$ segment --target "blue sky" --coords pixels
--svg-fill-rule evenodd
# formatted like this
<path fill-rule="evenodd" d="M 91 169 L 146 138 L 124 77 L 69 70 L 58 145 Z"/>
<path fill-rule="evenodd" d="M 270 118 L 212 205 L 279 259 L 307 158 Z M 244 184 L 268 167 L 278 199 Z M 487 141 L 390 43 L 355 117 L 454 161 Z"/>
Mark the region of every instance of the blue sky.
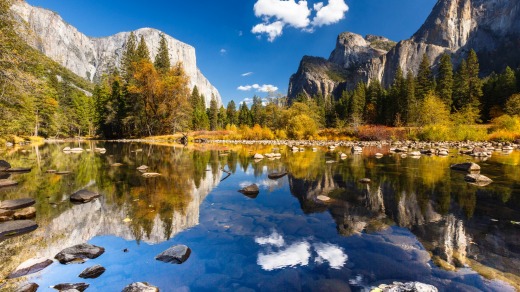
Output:
<path fill-rule="evenodd" d="M 397 41 L 408 38 L 421 26 L 437 0 L 323 0 L 319 1 L 275 0 L 223 0 L 219 1 L 199 0 L 195 1 L 163 0 L 138 1 L 134 0 L 79 0 L 69 1 L 47 0 L 27 0 L 29 4 L 43 7 L 57 12 L 69 23 L 88 36 L 101 37 L 145 27 L 157 28 L 179 40 L 196 47 L 198 66 L 211 83 L 219 89 L 225 104 L 232 99 L 238 102 L 255 95 L 266 96 L 264 89 L 277 87 L 279 93 L 286 94 L 290 77 L 297 69 L 303 55 L 328 57 L 334 47 L 337 34 L 348 30 L 362 35 L 371 34 L 384 36 Z M 270 31 L 271 35 L 264 33 L 260 31 Z"/>

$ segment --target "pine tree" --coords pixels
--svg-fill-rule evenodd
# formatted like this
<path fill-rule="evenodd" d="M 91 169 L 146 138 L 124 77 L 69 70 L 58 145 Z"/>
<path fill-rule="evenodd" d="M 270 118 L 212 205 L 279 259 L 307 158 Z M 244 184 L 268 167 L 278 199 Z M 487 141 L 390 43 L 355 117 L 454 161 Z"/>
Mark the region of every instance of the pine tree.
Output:
<path fill-rule="evenodd" d="M 453 102 L 453 87 L 454 83 L 453 70 L 453 65 L 451 60 L 451 56 L 446 53 L 442 55 L 440 60 L 438 76 L 437 77 L 437 83 L 436 90 L 437 94 L 446 105 L 451 109 Z"/>
<path fill-rule="evenodd" d="M 403 118 L 403 122 L 409 125 L 413 124 L 417 121 L 419 108 L 419 103 L 415 93 L 415 87 L 416 83 L 412 72 L 409 71 L 406 78 L 405 92 L 404 95 L 405 96 L 403 104 L 405 104 L 405 106 L 401 112 Z"/>
<path fill-rule="evenodd" d="M 228 104 L 227 106 L 226 113 L 229 125 L 236 125 L 238 124 L 237 119 L 237 114 L 236 105 L 234 101 L 232 99 Z"/>
<path fill-rule="evenodd" d="M 505 104 L 508 98 L 515 93 L 517 93 L 516 78 L 514 71 L 508 66 L 507 66 L 503 73 L 499 76 L 498 80 L 497 89 L 500 94 L 499 100 L 497 102 L 502 108 Z"/>
<path fill-rule="evenodd" d="M 127 82 L 132 78 L 133 72 L 132 63 L 137 62 L 137 56 L 136 52 L 137 48 L 137 40 L 134 32 L 131 32 L 127 40 L 125 45 L 125 49 L 122 56 L 121 63 L 121 69 L 124 77 Z"/>
<path fill-rule="evenodd" d="M 454 105 L 453 103 L 454 110 L 460 110 L 464 106 L 470 102 L 468 98 L 469 94 L 469 78 L 466 60 L 462 60 L 456 73 L 454 79 Z"/>
<path fill-rule="evenodd" d="M 398 66 L 396 73 L 393 84 L 390 89 L 389 97 L 386 100 L 385 106 L 387 110 L 386 113 L 386 124 L 391 125 L 398 126 L 403 122 L 403 118 L 401 109 L 407 107 L 405 96 L 406 98 L 406 90 L 405 92 L 406 84 L 406 80 L 403 75 L 402 69 Z"/>
<path fill-rule="evenodd" d="M 251 111 L 252 121 L 253 125 L 257 124 L 261 126 L 265 125 L 264 124 L 264 116 L 265 116 L 261 98 L 255 95 L 253 98 L 253 103 L 251 107 Z"/>
<path fill-rule="evenodd" d="M 480 100 L 483 94 L 482 88 L 483 84 L 481 79 L 479 77 L 480 72 L 478 58 L 476 52 L 473 50 L 471 50 L 467 59 L 467 65 L 469 80 L 469 101 L 472 107 L 477 108 L 480 106 Z"/>
<path fill-rule="evenodd" d="M 252 117 L 250 111 L 245 102 L 243 102 L 240 107 L 238 113 L 238 125 L 242 126 L 243 125 L 248 126 L 252 126 Z"/>
<path fill-rule="evenodd" d="M 190 97 L 190 102 L 192 109 L 192 130 L 203 130 L 209 128 L 209 121 L 208 116 L 206 111 L 205 102 L 204 96 L 199 94 L 197 86 L 195 86 Z"/>
<path fill-rule="evenodd" d="M 140 41 L 137 47 L 136 52 L 136 60 L 139 61 L 146 61 L 150 62 L 150 55 L 149 50 L 146 43 L 143 35 L 141 35 Z"/>
<path fill-rule="evenodd" d="M 169 54 L 169 51 L 166 39 L 164 34 L 160 34 L 160 41 L 158 51 L 156 56 L 155 59 L 154 65 L 157 70 L 161 73 L 165 73 L 169 70 L 171 66 Z"/>
<path fill-rule="evenodd" d="M 214 96 L 213 96 L 210 102 L 210 106 L 208 110 L 209 123 L 210 125 L 210 130 L 214 131 L 217 130 L 218 124 L 218 115 L 219 111 L 218 104 Z"/>
<path fill-rule="evenodd" d="M 351 119 L 354 125 L 358 125 L 358 124 L 362 123 L 364 117 L 363 117 L 366 100 L 366 87 L 364 82 L 359 82 L 356 87 L 352 96 L 350 107 L 351 115 Z"/>
<path fill-rule="evenodd" d="M 228 122 L 227 116 L 227 112 L 223 105 L 222 105 L 219 110 L 218 115 L 218 128 L 222 129 L 225 128 L 225 127 Z"/>
<path fill-rule="evenodd" d="M 433 79 L 432 72 L 430 66 L 431 66 L 430 61 L 428 57 L 425 52 L 422 58 L 416 80 L 416 96 L 418 100 L 423 100 L 426 95 L 432 90 L 434 89 L 433 84 Z"/>

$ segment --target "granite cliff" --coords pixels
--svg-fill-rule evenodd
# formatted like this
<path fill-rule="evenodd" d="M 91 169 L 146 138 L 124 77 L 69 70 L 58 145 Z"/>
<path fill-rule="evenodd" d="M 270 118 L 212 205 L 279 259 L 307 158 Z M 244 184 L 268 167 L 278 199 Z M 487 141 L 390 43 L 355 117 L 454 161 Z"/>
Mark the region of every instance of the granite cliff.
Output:
<path fill-rule="evenodd" d="M 507 66 L 515 68 L 520 65 L 520 57 L 516 52 L 520 44 L 520 2 L 512 0 L 439 0 L 424 23 L 410 39 L 399 41 L 394 47 L 392 42 L 384 38 L 368 36 L 364 39 L 360 36 L 352 33 L 343 33 L 339 35 L 335 48 L 328 60 L 322 59 L 320 64 L 314 63 L 314 66 L 308 66 L 310 57 L 304 57 L 297 72 L 290 79 L 288 97 L 293 98 L 302 93 L 312 96 L 317 94 L 339 96 L 345 88 L 351 89 L 360 81 L 368 82 L 376 78 L 382 81 L 383 85 L 388 86 L 392 83 L 398 66 L 405 72 L 411 71 L 416 75 L 421 59 L 425 53 L 434 64 L 444 52 L 453 54 L 453 61 L 456 67 L 471 49 L 476 50 L 481 66 L 481 74 L 484 76 L 494 71 L 499 73 Z M 323 72 L 334 72 L 334 74 L 323 74 Z"/>
<path fill-rule="evenodd" d="M 74 73 L 90 81 L 96 82 L 112 68 L 120 66 L 122 55 L 130 32 L 122 32 L 111 36 L 99 38 L 88 37 L 66 22 L 57 13 L 41 8 L 32 6 L 21 0 L 16 0 L 11 8 L 18 23 L 17 27 L 18 33 L 27 43 Z M 221 97 L 218 91 L 206 78 L 197 67 L 195 48 L 170 36 L 165 35 L 168 44 L 171 62 L 182 62 L 189 78 L 190 88 L 197 86 L 200 92 L 205 96 L 208 108 L 213 95 L 221 105 Z M 139 38 L 144 35 L 152 59 L 154 59 L 159 45 L 161 31 L 151 28 L 142 28 L 133 32 Z"/>

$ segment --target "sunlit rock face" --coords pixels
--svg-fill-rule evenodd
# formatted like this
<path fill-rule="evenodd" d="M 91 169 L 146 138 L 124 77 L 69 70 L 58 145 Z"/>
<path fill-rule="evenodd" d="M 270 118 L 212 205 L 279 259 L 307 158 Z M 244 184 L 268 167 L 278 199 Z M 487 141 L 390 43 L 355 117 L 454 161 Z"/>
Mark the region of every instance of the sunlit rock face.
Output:
<path fill-rule="evenodd" d="M 520 2 L 513 0 L 439 0 L 422 26 L 410 39 L 400 41 L 396 45 L 387 39 L 370 37 L 364 38 L 349 32 L 340 34 L 335 48 L 328 60 L 322 59 L 318 62 L 308 62 L 317 58 L 308 56 L 304 57 L 297 72 L 290 79 L 288 97 L 293 98 L 302 93 L 311 96 L 321 95 L 339 98 L 344 88 L 351 89 L 360 81 L 367 83 L 374 79 L 380 80 L 384 86 L 392 85 L 397 68 L 401 68 L 403 72 L 417 74 L 422 57 L 425 53 L 433 64 L 437 62 L 442 54 L 447 53 L 453 54 L 453 61 L 456 67 L 470 50 L 474 49 L 478 56 L 482 75 L 487 75 L 493 71 L 500 72 L 508 65 L 513 68 L 520 66 L 520 56 L 516 53 L 520 39 Z"/>
<path fill-rule="evenodd" d="M 130 32 L 122 32 L 111 36 L 99 38 L 88 37 L 66 22 L 57 13 L 41 8 L 32 6 L 23 1 L 15 1 L 12 10 L 19 21 L 18 29 L 19 33 L 31 46 L 78 75 L 91 81 L 99 81 L 103 74 L 109 73 L 113 68 L 120 68 L 121 60 Z M 170 36 L 164 34 L 169 48 L 169 54 L 172 64 L 182 62 L 189 79 L 190 88 L 197 86 L 200 93 L 206 97 L 206 105 L 208 106 L 213 95 L 221 105 L 221 97 L 218 91 L 204 76 L 197 67 L 195 49 L 191 46 L 177 40 Z M 152 61 L 155 57 L 159 46 L 161 31 L 151 28 L 142 28 L 134 31 L 138 41 L 142 35 L 149 49 Z"/>

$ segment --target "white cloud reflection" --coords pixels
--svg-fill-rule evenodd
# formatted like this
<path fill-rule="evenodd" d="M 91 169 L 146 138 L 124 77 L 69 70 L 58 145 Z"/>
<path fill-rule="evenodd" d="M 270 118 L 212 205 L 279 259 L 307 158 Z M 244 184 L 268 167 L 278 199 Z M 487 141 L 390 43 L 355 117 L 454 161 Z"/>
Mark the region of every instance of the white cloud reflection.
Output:
<path fill-rule="evenodd" d="M 282 236 L 274 230 L 269 236 L 263 237 L 256 237 L 255 242 L 260 245 L 268 248 L 267 252 L 258 252 L 257 264 L 267 271 L 289 267 L 293 267 L 298 265 L 305 266 L 309 265 L 310 260 L 312 256 L 311 247 L 316 251 L 317 255 L 314 261 L 318 264 L 328 263 L 332 269 L 339 269 L 344 266 L 348 258 L 342 248 L 336 245 L 328 243 L 311 243 L 308 241 L 302 241 L 288 245 Z M 276 250 L 272 250 L 273 246 Z"/>

